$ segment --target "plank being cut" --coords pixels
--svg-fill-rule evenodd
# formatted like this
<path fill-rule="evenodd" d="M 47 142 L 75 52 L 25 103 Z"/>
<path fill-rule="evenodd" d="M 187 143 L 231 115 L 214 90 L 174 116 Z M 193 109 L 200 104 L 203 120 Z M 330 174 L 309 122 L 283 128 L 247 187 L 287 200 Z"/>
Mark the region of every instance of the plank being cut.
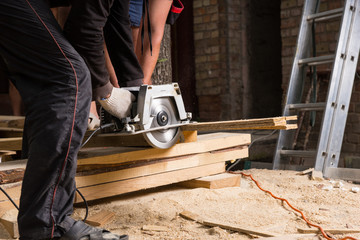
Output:
<path fill-rule="evenodd" d="M 235 120 L 227 121 L 205 122 L 197 122 L 186 125 L 181 127 L 183 131 L 187 130 L 188 131 L 193 130 L 202 131 L 225 130 L 233 130 L 256 129 L 281 129 L 285 130 L 290 129 L 297 129 L 297 123 L 289 123 L 286 121 L 293 121 L 297 120 L 297 116 L 290 116 L 288 117 L 279 117 L 265 118 L 253 119 Z"/>
<path fill-rule="evenodd" d="M 198 135 L 198 142 L 180 143 L 175 145 L 168 149 L 164 149 L 150 148 L 142 150 L 131 151 L 122 153 L 96 157 L 81 159 L 78 160 L 78 166 L 84 165 L 95 164 L 118 164 L 128 162 L 143 160 L 163 159 L 164 158 L 175 157 L 218 150 L 223 149 L 250 144 L 251 140 L 251 134 L 227 133 L 213 133 L 211 134 Z"/>
<path fill-rule="evenodd" d="M 129 146 L 132 147 L 149 147 L 149 144 L 147 143 L 142 135 L 120 135 L 116 133 L 110 134 L 104 134 L 94 135 L 88 142 L 84 147 L 86 148 L 103 147 Z M 22 150 L 22 137 L 15 135 L 19 135 L 21 130 L 16 130 L 14 133 L 6 132 L 7 136 L 4 138 L 0 138 L 0 150 Z M 196 142 L 197 138 L 197 131 L 183 131 L 184 137 L 180 140 L 186 143 L 191 142 Z M 88 138 L 91 132 L 87 132 L 84 140 Z M 0 135 L 1 137 L 1 130 Z"/>
<path fill-rule="evenodd" d="M 103 134 L 96 135 L 91 138 L 86 144 L 84 147 L 86 148 L 97 147 L 125 146 L 138 147 L 149 147 L 150 145 L 145 139 L 142 134 L 128 135 L 124 135 L 117 133 L 101 133 Z M 183 134 L 180 139 L 180 142 L 196 142 L 197 140 L 197 131 L 182 131 Z M 88 136 L 85 136 L 84 139 L 86 140 Z M 89 133 L 86 134 L 89 135 Z"/>
<path fill-rule="evenodd" d="M 225 165 L 223 161 L 219 163 L 211 164 L 192 168 L 184 169 L 146 176 L 137 178 L 97 185 L 88 187 L 78 188 L 87 200 L 94 200 L 114 196 L 121 194 L 126 193 L 147 189 L 179 182 L 204 176 L 221 173 L 225 171 Z M 78 203 L 82 202 L 82 198 L 77 195 L 76 196 L 75 202 Z"/>

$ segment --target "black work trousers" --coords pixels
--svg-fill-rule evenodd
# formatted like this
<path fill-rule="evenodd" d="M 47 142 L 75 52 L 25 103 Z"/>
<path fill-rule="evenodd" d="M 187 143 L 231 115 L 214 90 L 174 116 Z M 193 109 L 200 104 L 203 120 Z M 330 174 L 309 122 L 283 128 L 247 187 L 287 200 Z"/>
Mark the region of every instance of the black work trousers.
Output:
<path fill-rule="evenodd" d="M 65 37 L 53 16 L 45 0 L 0 0 L 0 64 L 0 68 L 14 84 L 20 92 L 25 106 L 26 116 L 23 140 L 23 152 L 27 154 L 28 162 L 23 182 L 18 220 L 19 225 L 20 239 L 40 239 L 60 236 L 72 226 L 74 220 L 69 217 L 72 213 L 75 190 L 75 177 L 78 153 L 87 125 L 91 95 L 91 83 L 95 89 L 108 84 L 109 79 L 104 69 L 102 28 L 105 28 L 105 38 L 121 86 L 140 85 L 142 78 L 142 72 L 134 54 L 128 17 L 129 0 L 102 0 L 73 0 L 72 14 L 70 14 Z"/>
<path fill-rule="evenodd" d="M 28 161 L 23 181 L 18 219 L 20 239 L 41 239 L 60 236 L 62 230 L 67 230 L 74 221 L 68 216 L 72 214 L 75 189 L 75 177 L 77 162 L 77 154 L 87 127 L 91 98 L 91 84 L 89 71 L 84 61 L 64 36 L 46 1 L 40 0 L 0 0 L 0 57 L 3 63 L 0 70 L 4 71 L 20 92 L 25 106 L 26 116 L 23 140 L 24 152 L 27 153 Z M 63 229 L 59 228 L 59 223 Z"/>

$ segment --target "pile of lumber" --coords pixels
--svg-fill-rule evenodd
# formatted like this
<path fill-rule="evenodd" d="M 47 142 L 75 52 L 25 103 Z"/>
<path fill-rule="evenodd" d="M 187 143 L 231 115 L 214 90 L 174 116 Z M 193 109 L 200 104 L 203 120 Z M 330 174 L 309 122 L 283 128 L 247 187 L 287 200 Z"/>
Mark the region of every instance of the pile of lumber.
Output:
<path fill-rule="evenodd" d="M 88 201 L 117 195 L 121 194 L 179 182 L 225 172 L 225 162 L 248 156 L 248 146 L 251 140 L 249 134 L 229 133 L 211 133 L 197 136 L 197 141 L 180 143 L 168 149 L 143 148 L 133 147 L 124 147 L 102 148 L 84 149 L 79 152 L 78 169 L 76 180 L 78 188 Z M 6 176 L 11 179 L 21 180 L 21 174 L 26 166 L 24 160 L 22 165 L 9 163 L 4 163 L 0 165 L 0 177 L 3 173 L 2 182 L 8 182 Z M 20 185 L 8 190 L 14 199 L 18 199 L 20 192 Z M 0 201 L 6 201 L 5 197 L 1 196 Z M 81 198 L 76 198 L 76 202 L 82 201 Z"/>
<path fill-rule="evenodd" d="M 229 161 L 248 157 L 248 146 L 252 140 L 250 134 L 232 133 L 216 133 L 197 135 L 197 131 L 256 129 L 293 129 L 297 127 L 292 121 L 296 121 L 296 117 L 279 117 L 274 118 L 243 120 L 221 122 L 193 123 L 182 127 L 183 137 L 181 142 L 168 149 L 156 149 L 148 146 L 142 135 L 126 136 L 114 134 L 101 134 L 92 138 L 79 153 L 76 183 L 79 190 L 88 201 L 110 197 L 122 194 L 170 184 L 183 182 L 187 185 L 199 184 L 213 186 L 209 183 L 213 180 L 218 181 L 218 177 L 211 179 L 202 179 L 197 182 L 188 181 L 225 172 L 226 161 Z M 5 162 L 9 156 L 15 156 L 21 150 L 24 121 L 24 117 L 0 116 L 0 184 L 18 205 L 22 179 L 26 165 L 26 160 L 20 160 Z M 9 221 L 2 218 L 6 212 L 15 208 L 5 195 L 0 194 L 0 220 L 15 237 L 16 233 L 16 221 Z M 76 196 L 75 203 L 82 202 L 80 197 Z M 225 177 L 225 182 L 230 182 L 229 178 Z M 85 139 L 92 133 L 87 132 Z M 214 187 L 219 187 L 222 185 L 217 183 Z M 233 182 L 238 185 L 239 179 Z"/>

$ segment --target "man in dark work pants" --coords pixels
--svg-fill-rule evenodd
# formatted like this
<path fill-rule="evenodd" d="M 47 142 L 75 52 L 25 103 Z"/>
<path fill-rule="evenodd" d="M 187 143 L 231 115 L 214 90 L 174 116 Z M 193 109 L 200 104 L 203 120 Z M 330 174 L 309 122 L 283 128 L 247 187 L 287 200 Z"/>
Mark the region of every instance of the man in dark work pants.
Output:
<path fill-rule="evenodd" d="M 75 177 L 78 153 L 87 125 L 91 99 L 96 100 L 114 116 L 121 118 L 128 115 L 133 97 L 128 91 L 120 88 L 113 88 L 109 81 L 109 76 L 105 69 L 103 28 L 109 50 L 121 86 L 140 85 L 143 77 L 141 69 L 132 51 L 130 27 L 128 27 L 128 0 L 73 0 L 70 14 L 64 29 L 64 35 L 51 12 L 49 3 L 45 0 L 0 0 L 0 7 L 0 71 L 4 72 L 19 90 L 25 106 L 26 116 L 23 140 L 23 152 L 28 161 L 22 187 L 18 220 L 20 236 L 20 240 L 29 239 L 127 239 L 126 235 L 120 236 L 88 226 L 81 221 L 76 221 L 70 217 L 73 210 L 73 201 L 75 193 Z"/>

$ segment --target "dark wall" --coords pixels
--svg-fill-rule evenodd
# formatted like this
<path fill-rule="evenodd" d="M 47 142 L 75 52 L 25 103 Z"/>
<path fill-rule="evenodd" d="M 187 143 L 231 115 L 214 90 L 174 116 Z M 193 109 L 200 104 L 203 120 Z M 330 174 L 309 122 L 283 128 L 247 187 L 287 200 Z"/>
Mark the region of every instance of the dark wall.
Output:
<path fill-rule="evenodd" d="M 183 99 L 185 105 L 186 111 L 193 113 L 193 119 L 196 119 L 198 115 L 198 103 L 196 93 L 195 70 L 195 61 L 194 57 L 195 53 L 194 41 L 193 20 L 193 0 L 181 0 L 184 5 L 184 9 L 174 25 L 172 27 L 171 35 L 172 41 L 172 70 L 173 82 L 178 82 L 182 93 Z"/>
<path fill-rule="evenodd" d="M 280 9 L 281 0 L 251 0 L 249 8 L 248 39 L 250 68 L 249 71 L 250 85 L 252 97 L 252 107 L 250 117 L 262 117 L 281 116 L 281 111 L 282 92 L 281 85 L 282 80 L 281 57 Z"/>

